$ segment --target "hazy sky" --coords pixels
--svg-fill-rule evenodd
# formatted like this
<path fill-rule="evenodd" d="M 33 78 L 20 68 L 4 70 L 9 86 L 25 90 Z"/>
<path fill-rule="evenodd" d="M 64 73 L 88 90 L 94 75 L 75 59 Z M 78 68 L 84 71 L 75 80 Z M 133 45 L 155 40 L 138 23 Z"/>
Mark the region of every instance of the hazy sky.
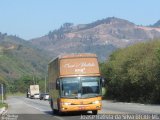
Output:
<path fill-rule="evenodd" d="M 42 36 L 46 34 L 51 30 L 59 28 L 63 23 L 67 22 L 71 22 L 75 24 L 83 24 L 90 23 L 99 19 L 99 20 L 108 17 L 116 17 L 128 20 L 136 24 L 141 25 L 146 25 L 153 24 L 159 20 L 160 20 L 160 0 L 0 0 L 0 32 L 9 34 L 16 35 L 24 39 L 29 39 Z"/>

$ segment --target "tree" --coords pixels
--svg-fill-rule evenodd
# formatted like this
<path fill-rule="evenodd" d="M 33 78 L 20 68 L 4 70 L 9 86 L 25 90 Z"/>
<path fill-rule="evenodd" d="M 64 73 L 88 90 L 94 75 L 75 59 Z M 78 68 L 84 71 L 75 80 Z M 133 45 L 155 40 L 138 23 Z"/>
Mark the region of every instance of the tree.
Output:
<path fill-rule="evenodd" d="M 126 101 L 130 102 L 130 101 L 146 103 L 160 103 L 160 41 L 156 41 L 145 43 L 141 43 L 128 47 L 129 48 L 120 49 L 112 53 L 109 60 L 106 63 L 104 68 L 104 64 L 102 68 L 101 68 L 103 72 L 102 72 L 109 81 L 107 85 L 107 97 L 113 99 L 115 99 L 121 101 Z"/>

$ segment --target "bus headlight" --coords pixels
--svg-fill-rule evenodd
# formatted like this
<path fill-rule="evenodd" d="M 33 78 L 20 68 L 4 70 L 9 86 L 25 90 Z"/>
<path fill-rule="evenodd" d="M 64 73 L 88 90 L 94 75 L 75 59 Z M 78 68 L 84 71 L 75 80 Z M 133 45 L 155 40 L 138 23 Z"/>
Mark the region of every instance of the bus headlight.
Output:
<path fill-rule="evenodd" d="M 93 104 L 99 104 L 100 102 L 101 101 L 97 100 L 93 102 L 91 103 Z"/>
<path fill-rule="evenodd" d="M 66 105 L 70 105 L 72 104 L 68 102 L 64 102 L 61 104 Z"/>

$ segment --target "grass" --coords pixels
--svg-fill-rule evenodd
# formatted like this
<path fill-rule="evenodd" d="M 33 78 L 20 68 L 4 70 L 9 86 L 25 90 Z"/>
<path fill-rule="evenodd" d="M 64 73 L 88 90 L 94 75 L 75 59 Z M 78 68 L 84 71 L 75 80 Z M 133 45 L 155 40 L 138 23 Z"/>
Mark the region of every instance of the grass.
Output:
<path fill-rule="evenodd" d="M 17 92 L 15 93 L 7 93 L 7 96 L 25 96 L 26 94 L 25 93 Z"/>
<path fill-rule="evenodd" d="M 0 108 L 5 107 L 7 108 L 9 106 L 5 103 L 2 103 L 4 104 L 0 103 Z"/>

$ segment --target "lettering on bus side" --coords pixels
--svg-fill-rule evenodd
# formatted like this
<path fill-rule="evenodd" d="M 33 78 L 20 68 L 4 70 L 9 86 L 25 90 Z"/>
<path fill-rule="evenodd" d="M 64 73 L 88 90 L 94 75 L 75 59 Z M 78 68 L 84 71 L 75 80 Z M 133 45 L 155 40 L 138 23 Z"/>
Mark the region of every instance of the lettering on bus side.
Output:
<path fill-rule="evenodd" d="M 85 72 L 85 68 L 81 68 L 83 69 L 75 69 L 75 72 L 79 72 L 84 73 Z"/>
<path fill-rule="evenodd" d="M 83 63 L 75 64 L 68 63 L 63 66 L 66 68 L 72 68 L 85 67 L 94 67 L 95 65 L 92 61 L 92 63 L 81 62 Z"/>

